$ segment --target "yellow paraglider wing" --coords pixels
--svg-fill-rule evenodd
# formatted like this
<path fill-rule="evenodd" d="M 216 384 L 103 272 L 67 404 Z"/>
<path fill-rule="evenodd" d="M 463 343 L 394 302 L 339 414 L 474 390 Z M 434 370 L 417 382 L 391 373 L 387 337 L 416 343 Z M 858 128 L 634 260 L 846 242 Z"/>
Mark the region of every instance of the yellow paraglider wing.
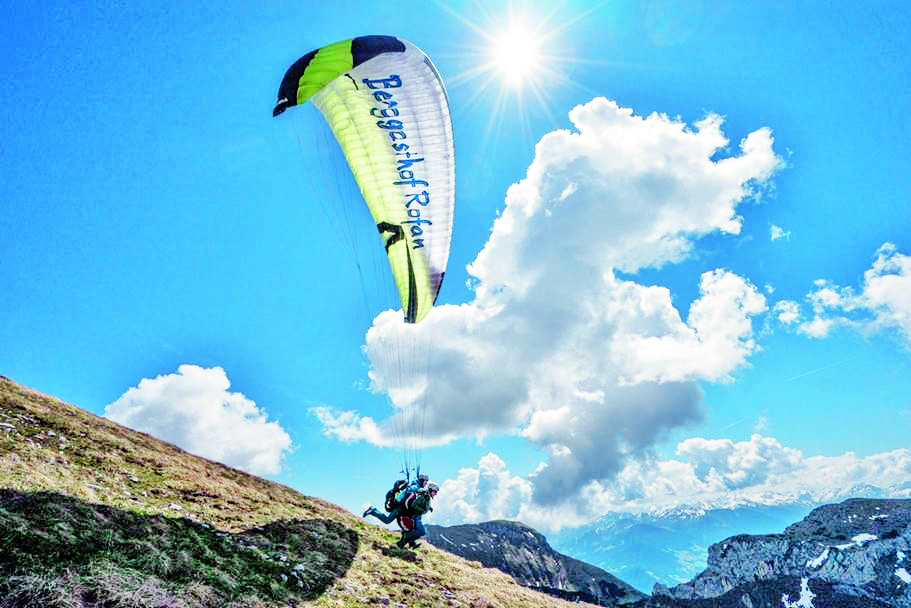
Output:
<path fill-rule="evenodd" d="M 454 204 L 454 150 L 448 100 L 442 80 L 429 58 L 415 45 L 391 36 L 366 36 L 336 43 L 308 53 L 289 68 L 282 82 L 273 115 L 279 115 L 289 107 L 309 101 L 320 110 L 341 147 L 379 231 L 402 303 L 406 321 L 414 324 L 426 316 L 437 298 L 449 255 Z"/>

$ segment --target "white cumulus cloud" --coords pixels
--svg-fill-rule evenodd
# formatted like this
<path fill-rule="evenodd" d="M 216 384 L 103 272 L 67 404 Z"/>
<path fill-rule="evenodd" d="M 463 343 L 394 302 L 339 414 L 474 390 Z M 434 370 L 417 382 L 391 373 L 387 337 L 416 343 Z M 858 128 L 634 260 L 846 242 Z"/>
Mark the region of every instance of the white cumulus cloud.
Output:
<path fill-rule="evenodd" d="M 799 450 L 785 446 L 774 438 L 755 434 L 748 440 L 691 438 L 678 443 L 675 459 L 643 459 L 630 461 L 609 480 L 591 481 L 566 504 L 542 505 L 532 500 L 534 486 L 544 467 L 526 478 L 511 474 L 506 463 L 493 452 L 483 457 L 476 467 L 467 467 L 460 470 L 457 478 L 444 481 L 435 504 L 436 521 L 445 525 L 479 522 L 497 518 L 516 519 L 542 530 L 555 530 L 589 523 L 611 512 L 652 512 L 687 505 L 699 505 L 722 508 L 738 504 L 786 504 L 803 500 L 830 502 L 854 496 L 859 486 L 872 485 L 885 489 L 911 486 L 911 450 L 901 449 L 860 457 L 851 452 L 835 456 L 806 456 Z M 909 497 L 906 489 L 900 496 Z"/>
<path fill-rule="evenodd" d="M 105 408 L 104 415 L 114 421 L 171 443 L 191 453 L 255 474 L 277 474 L 281 469 L 283 456 L 291 449 L 291 438 L 278 422 L 268 420 L 266 413 L 241 393 L 229 391 L 230 382 L 222 367 L 206 368 L 193 365 L 181 365 L 176 373 L 142 380 Z"/>
<path fill-rule="evenodd" d="M 718 484 L 720 488 L 734 489 L 758 485 L 768 480 L 772 474 L 793 471 L 803 457 L 798 450 L 784 447 L 775 439 L 754 434 L 749 442 L 735 442 L 729 439 L 719 439 L 713 440 L 694 438 L 683 441 L 677 446 L 677 455 L 682 457 L 693 466 L 693 470 L 697 478 L 705 483 Z"/>
<path fill-rule="evenodd" d="M 456 478 L 445 480 L 442 484 L 434 512 L 436 521 L 455 522 L 477 522 L 516 517 L 524 505 L 530 502 L 532 494 L 532 484 L 526 479 L 514 476 L 507 470 L 505 462 L 498 456 L 491 452 L 480 459 L 476 468 L 467 467 L 460 470 Z"/>
<path fill-rule="evenodd" d="M 728 380 L 731 371 L 742 364 L 758 348 L 752 337 L 751 316 L 764 312 L 767 308 L 765 298 L 748 281 L 733 273 L 721 270 L 703 273 L 700 285 L 700 296 L 691 306 L 686 324 L 675 318 L 676 310 L 671 304 L 669 291 L 663 289 L 649 288 L 655 296 L 649 302 L 643 297 L 640 307 L 622 311 L 625 316 L 632 317 L 646 306 L 659 307 L 665 323 L 645 325 L 634 318 L 632 323 L 625 323 L 615 334 L 612 345 L 614 357 L 620 364 L 624 380 L 631 382 L 654 381 L 666 382 L 695 379 Z M 638 289 L 637 285 L 628 282 L 627 289 Z"/>
<path fill-rule="evenodd" d="M 571 110 L 572 130 L 555 131 L 541 138 L 526 176 L 507 190 L 504 212 L 495 220 L 489 240 L 469 267 L 475 299 L 463 305 L 438 306 L 422 323 L 406 327 L 392 311 L 376 318 L 364 345 L 373 389 L 389 394 L 397 410 L 390 419 L 379 422 L 352 413 L 317 411 L 328 435 L 386 445 L 396 429 L 410 429 L 419 415 L 425 442 L 446 441 L 461 437 L 480 438 L 500 433 L 520 434 L 551 456 L 534 481 L 534 499 L 544 505 L 565 500 L 592 481 L 617 475 L 628 459 L 645 455 L 667 431 L 700 420 L 703 406 L 698 381 L 726 381 L 759 348 L 753 337 L 753 317 L 767 310 L 765 298 L 748 280 L 722 268 L 702 274 L 699 297 L 684 312 L 677 309 L 667 287 L 639 284 L 626 274 L 686 259 L 696 239 L 710 233 L 739 234 L 742 220 L 736 209 L 741 202 L 756 198 L 782 162 L 773 151 L 771 131 L 763 128 L 747 135 L 732 154 L 719 116 L 711 115 L 693 125 L 657 113 L 644 118 L 601 97 Z M 419 357 L 407 375 L 400 371 Z"/>
<path fill-rule="evenodd" d="M 874 323 L 877 327 L 891 327 L 899 330 L 907 342 L 911 345 L 911 256 L 901 254 L 893 244 L 886 243 L 877 250 L 877 257 L 872 266 L 864 275 L 864 287 L 861 297 L 864 305 L 872 311 L 875 318 Z"/>

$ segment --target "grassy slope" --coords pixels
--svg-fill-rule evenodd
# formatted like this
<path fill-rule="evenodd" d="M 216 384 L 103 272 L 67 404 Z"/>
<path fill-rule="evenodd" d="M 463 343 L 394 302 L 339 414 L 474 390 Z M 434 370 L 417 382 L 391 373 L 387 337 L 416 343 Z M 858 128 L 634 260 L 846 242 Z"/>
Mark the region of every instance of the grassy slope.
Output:
<path fill-rule="evenodd" d="M 425 545 L 413 553 L 390 548 L 397 536 L 325 501 L 186 453 L 177 448 L 21 386 L 0 376 L 0 607 L 41 606 L 62 608 L 140 606 L 180 608 L 202 606 L 384 606 L 543 607 L 572 605 L 521 587 L 506 575 Z"/>

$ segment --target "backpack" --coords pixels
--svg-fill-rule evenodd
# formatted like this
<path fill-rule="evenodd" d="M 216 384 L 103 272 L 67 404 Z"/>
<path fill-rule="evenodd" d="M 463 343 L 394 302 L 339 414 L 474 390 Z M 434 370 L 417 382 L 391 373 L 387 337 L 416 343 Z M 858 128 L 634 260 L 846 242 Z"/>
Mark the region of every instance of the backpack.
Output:
<path fill-rule="evenodd" d="M 387 512 L 391 512 L 400 505 L 400 501 L 397 498 L 398 493 L 408 485 L 407 480 L 400 479 L 395 482 L 392 488 L 387 492 L 384 505 Z"/>
<path fill-rule="evenodd" d="M 407 513 L 412 516 L 421 516 L 429 511 L 431 499 L 428 493 L 424 491 L 418 491 L 408 495 L 404 502 L 406 514 Z"/>

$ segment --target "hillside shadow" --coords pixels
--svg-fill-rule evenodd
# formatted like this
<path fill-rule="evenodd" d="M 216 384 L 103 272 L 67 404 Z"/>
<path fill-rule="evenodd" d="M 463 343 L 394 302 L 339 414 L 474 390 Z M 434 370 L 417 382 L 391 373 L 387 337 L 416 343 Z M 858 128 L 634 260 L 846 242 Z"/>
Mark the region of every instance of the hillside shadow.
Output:
<path fill-rule="evenodd" d="M 146 515 L 87 502 L 52 492 L 24 493 L 0 488 L 0 598 L 20 597 L 26 601 L 74 592 L 82 595 L 83 605 L 118 606 L 116 597 L 139 590 L 152 590 L 179 606 L 225 605 L 239 599 L 252 597 L 281 602 L 316 599 L 349 570 L 360 543 L 355 531 L 335 521 L 323 519 L 280 520 L 233 535 L 186 518 Z"/>

